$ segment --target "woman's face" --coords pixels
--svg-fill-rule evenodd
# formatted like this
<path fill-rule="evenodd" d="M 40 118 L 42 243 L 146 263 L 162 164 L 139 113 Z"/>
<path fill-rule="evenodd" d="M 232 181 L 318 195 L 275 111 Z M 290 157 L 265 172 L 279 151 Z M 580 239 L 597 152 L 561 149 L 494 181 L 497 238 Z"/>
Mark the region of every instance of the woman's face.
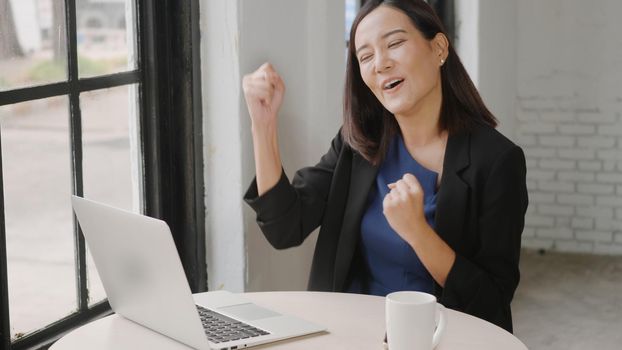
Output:
<path fill-rule="evenodd" d="M 412 23 L 409 17 L 399 10 L 388 6 L 381 5 L 362 19 L 355 32 L 355 41 L 356 55 L 360 68 L 360 73 L 364 82 L 386 109 L 395 115 L 408 115 L 415 112 L 436 93 L 439 99 L 441 95 L 440 76 L 441 59 L 446 57 L 447 41 L 443 35 L 439 34 L 429 42 Z"/>

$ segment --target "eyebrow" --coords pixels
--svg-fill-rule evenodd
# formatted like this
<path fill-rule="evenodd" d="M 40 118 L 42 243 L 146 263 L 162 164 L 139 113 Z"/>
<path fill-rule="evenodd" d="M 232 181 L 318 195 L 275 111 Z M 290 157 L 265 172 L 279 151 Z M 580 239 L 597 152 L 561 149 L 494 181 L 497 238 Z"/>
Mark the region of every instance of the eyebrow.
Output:
<path fill-rule="evenodd" d="M 384 39 L 394 34 L 399 33 L 405 33 L 407 32 L 403 29 L 394 29 L 382 35 L 382 39 Z M 366 44 L 357 49 L 355 55 L 358 56 L 359 52 L 363 49 L 367 48 L 368 46 L 368 44 Z"/>

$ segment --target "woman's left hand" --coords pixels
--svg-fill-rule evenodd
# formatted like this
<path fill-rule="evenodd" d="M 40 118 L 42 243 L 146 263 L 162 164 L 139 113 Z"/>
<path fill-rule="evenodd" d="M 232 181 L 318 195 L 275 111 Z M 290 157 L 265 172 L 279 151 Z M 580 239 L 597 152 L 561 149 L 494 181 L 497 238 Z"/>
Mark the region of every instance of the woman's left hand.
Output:
<path fill-rule="evenodd" d="M 384 198 L 383 203 L 383 212 L 390 226 L 407 242 L 411 243 L 417 233 L 423 225 L 427 225 L 424 213 L 424 192 L 419 182 L 414 175 L 407 173 L 400 180 L 388 185 L 391 190 Z"/>

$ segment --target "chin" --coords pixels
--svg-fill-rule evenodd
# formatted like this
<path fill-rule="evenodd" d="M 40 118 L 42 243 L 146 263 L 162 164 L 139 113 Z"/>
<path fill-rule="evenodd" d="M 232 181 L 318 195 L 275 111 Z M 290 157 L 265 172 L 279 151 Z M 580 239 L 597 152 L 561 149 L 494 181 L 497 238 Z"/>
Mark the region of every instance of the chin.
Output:
<path fill-rule="evenodd" d="M 383 104 L 383 105 L 388 111 L 394 115 L 397 115 L 402 114 L 408 110 L 412 106 L 408 106 L 402 103 L 389 103 L 387 104 Z"/>

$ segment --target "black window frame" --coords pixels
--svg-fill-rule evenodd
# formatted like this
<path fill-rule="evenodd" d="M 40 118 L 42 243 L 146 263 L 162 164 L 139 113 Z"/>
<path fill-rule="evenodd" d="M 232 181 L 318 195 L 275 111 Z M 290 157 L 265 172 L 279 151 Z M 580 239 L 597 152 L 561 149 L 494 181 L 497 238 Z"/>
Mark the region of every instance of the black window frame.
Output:
<path fill-rule="evenodd" d="M 137 68 L 131 71 L 88 78 L 79 78 L 77 66 L 76 23 L 76 0 L 65 0 L 68 70 L 67 81 L 9 90 L 0 92 L 0 106 L 56 96 L 68 96 L 70 105 L 70 126 L 72 159 L 73 193 L 82 196 L 82 160 L 81 137 L 81 119 L 79 101 L 80 93 L 131 84 L 140 84 L 138 96 L 141 140 L 142 164 L 144 170 L 143 211 L 147 215 L 165 220 L 170 227 L 191 289 L 194 293 L 207 291 L 207 274 L 205 247 L 202 122 L 200 57 L 199 0 L 180 1 L 174 0 L 134 0 L 136 12 Z M 5 230 L 1 138 L 0 141 L 0 349 L 12 350 L 33 349 L 46 349 L 64 334 L 90 321 L 111 314 L 110 304 L 105 300 L 89 308 L 86 284 L 86 252 L 84 239 L 74 218 L 74 232 L 76 268 L 76 285 L 78 292 L 78 311 L 56 322 L 18 339 L 11 343 L 8 291 L 6 237 Z"/>
<path fill-rule="evenodd" d="M 455 27 L 455 0 L 426 0 L 432 6 L 443 23 L 448 34 L 451 40 L 455 40 L 456 36 Z"/>

